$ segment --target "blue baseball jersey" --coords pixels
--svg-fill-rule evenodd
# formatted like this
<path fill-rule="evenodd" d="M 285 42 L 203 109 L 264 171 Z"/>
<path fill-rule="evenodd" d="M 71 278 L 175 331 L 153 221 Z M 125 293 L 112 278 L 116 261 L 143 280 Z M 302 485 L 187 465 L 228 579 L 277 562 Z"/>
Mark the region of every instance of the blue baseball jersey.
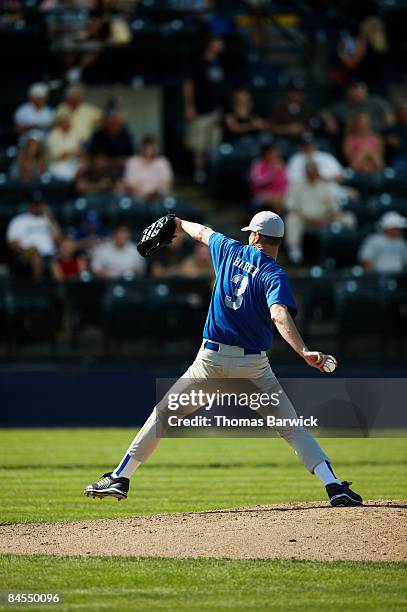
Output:
<path fill-rule="evenodd" d="M 273 259 L 254 247 L 229 238 L 215 231 L 209 238 L 209 246 L 216 274 L 216 279 L 204 330 L 204 338 L 222 343 L 260 351 L 268 350 L 272 344 L 272 325 L 269 308 L 274 304 L 285 304 L 292 316 L 296 316 L 297 310 L 286 272 Z"/>

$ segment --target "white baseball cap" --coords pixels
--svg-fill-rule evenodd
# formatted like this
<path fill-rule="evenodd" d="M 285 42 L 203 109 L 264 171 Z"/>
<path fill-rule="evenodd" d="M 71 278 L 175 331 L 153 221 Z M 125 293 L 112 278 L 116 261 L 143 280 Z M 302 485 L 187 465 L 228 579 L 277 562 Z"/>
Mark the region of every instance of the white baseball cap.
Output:
<path fill-rule="evenodd" d="M 31 85 L 28 91 L 28 95 L 30 98 L 37 97 L 45 97 L 48 95 L 49 91 L 48 86 L 44 83 L 33 83 L 35 84 Z"/>
<path fill-rule="evenodd" d="M 379 222 L 380 228 L 383 230 L 387 229 L 396 228 L 403 229 L 407 227 L 407 219 L 399 214 L 398 212 L 394 211 L 389 211 L 382 215 Z"/>
<path fill-rule="evenodd" d="M 261 211 L 253 216 L 248 226 L 241 228 L 241 231 L 247 231 L 258 232 L 262 235 L 272 237 L 284 237 L 284 222 L 280 216 L 270 211 Z"/>

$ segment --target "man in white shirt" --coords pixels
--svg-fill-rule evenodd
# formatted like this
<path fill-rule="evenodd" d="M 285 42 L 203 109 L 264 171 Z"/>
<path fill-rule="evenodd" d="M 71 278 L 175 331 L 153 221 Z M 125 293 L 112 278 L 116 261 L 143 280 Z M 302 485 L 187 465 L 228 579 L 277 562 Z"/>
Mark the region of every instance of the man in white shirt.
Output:
<path fill-rule="evenodd" d="M 341 217 L 341 211 L 337 203 L 333 188 L 333 184 L 321 179 L 318 165 L 311 159 L 305 167 L 306 173 L 306 179 L 291 186 L 286 198 L 285 205 L 287 211 L 286 222 L 286 242 L 290 260 L 294 263 L 300 263 L 303 258 L 302 243 L 304 234 L 307 229 L 318 229 Z"/>
<path fill-rule="evenodd" d="M 169 161 L 163 156 L 158 156 L 158 141 L 152 136 L 147 136 L 142 140 L 140 154 L 129 158 L 125 168 L 124 183 L 127 190 L 133 195 L 151 201 L 158 199 L 164 195 L 168 194 L 172 186 L 173 174 Z"/>
<path fill-rule="evenodd" d="M 379 222 L 381 232 L 370 235 L 363 241 L 358 254 L 358 258 L 361 262 L 367 271 L 373 271 L 381 273 L 400 273 L 406 270 L 407 266 L 407 243 L 403 236 L 403 231 L 407 226 L 407 220 L 398 213 L 394 211 L 389 211 L 382 216 Z"/>
<path fill-rule="evenodd" d="M 40 191 L 36 191 L 31 194 L 27 212 L 19 214 L 11 220 L 8 226 L 6 236 L 7 244 L 13 254 L 14 262 L 19 267 L 29 267 L 31 273 L 34 278 L 39 279 L 43 277 L 45 267 L 55 251 L 55 243 L 60 239 L 60 229 L 51 212 L 45 205 L 43 196 Z"/>
<path fill-rule="evenodd" d="M 129 229 L 125 226 L 118 226 L 113 233 L 112 239 L 98 246 L 93 250 L 91 258 L 91 267 L 94 274 L 100 278 L 111 279 L 118 278 L 127 273 L 131 273 L 140 276 L 144 275 L 146 267 L 145 260 L 138 252 L 135 244 L 130 241 L 130 234 Z"/>
<path fill-rule="evenodd" d="M 316 144 L 313 134 L 311 132 L 307 132 L 302 135 L 301 139 L 300 150 L 290 158 L 287 164 L 287 172 L 289 183 L 292 185 L 306 179 L 306 163 L 311 160 L 317 164 L 320 176 L 323 180 L 330 181 L 341 182 L 343 178 L 343 168 L 339 162 L 332 154 L 318 150 Z"/>
<path fill-rule="evenodd" d="M 16 131 L 20 135 L 34 129 L 39 130 L 45 135 L 52 124 L 54 119 L 54 111 L 47 105 L 48 95 L 48 87 L 42 83 L 34 83 L 29 89 L 28 93 L 29 101 L 18 107 L 14 115 L 14 120 Z"/>

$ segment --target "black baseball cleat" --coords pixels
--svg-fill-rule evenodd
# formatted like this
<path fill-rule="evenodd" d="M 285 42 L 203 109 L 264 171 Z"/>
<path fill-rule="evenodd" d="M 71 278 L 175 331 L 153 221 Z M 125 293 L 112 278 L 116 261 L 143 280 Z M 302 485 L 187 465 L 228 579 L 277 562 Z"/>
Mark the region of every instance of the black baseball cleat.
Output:
<path fill-rule="evenodd" d="M 359 506 L 363 504 L 363 501 L 360 495 L 351 490 L 349 487 L 352 483 L 350 482 L 344 481 L 340 484 L 334 483 L 326 485 L 326 489 L 332 506 Z"/>
<path fill-rule="evenodd" d="M 84 490 L 84 495 L 102 499 L 105 497 L 116 497 L 119 501 L 128 497 L 129 485 L 129 479 L 122 477 L 116 478 L 112 477 L 112 473 L 105 473 L 101 479 L 94 483 L 87 486 Z"/>

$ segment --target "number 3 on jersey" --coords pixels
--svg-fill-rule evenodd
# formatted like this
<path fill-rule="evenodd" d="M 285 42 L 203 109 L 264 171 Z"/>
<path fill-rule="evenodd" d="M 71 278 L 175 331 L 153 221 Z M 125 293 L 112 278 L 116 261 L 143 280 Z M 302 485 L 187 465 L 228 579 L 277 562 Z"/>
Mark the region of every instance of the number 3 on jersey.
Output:
<path fill-rule="evenodd" d="M 248 276 L 237 274 L 232 277 L 232 281 L 236 286 L 233 292 L 233 297 L 227 296 L 225 298 L 225 302 L 227 307 L 237 311 L 241 307 L 243 300 L 243 295 L 248 285 Z"/>

